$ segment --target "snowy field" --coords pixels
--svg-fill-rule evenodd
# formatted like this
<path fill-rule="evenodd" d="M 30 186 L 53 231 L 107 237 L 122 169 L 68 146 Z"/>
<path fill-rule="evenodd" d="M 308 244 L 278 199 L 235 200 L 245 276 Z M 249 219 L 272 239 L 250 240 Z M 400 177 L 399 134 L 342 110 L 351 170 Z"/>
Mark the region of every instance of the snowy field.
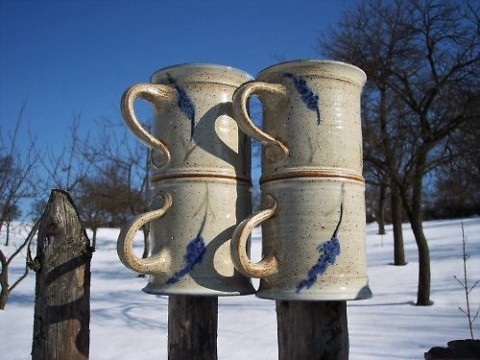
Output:
<path fill-rule="evenodd" d="M 434 302 L 434 306 L 424 307 L 413 306 L 416 299 L 418 260 L 413 236 L 408 225 L 404 225 L 404 234 L 407 265 L 402 267 L 392 266 L 393 254 L 391 227 L 387 227 L 387 235 L 378 236 L 376 224 L 367 225 L 368 274 L 373 295 L 372 299 L 348 302 L 348 313 L 350 348 L 350 359 L 423 359 L 423 353 L 433 346 L 445 346 L 449 340 L 469 338 L 466 316 L 457 308 L 466 306 L 463 290 L 453 276 L 463 277 L 462 248 L 462 229 L 460 220 L 425 222 L 424 227 L 430 246 L 432 279 L 431 298 Z M 167 359 L 167 297 L 148 295 L 141 291 L 147 281 L 124 268 L 116 255 L 116 240 L 119 230 L 101 229 L 98 234 L 97 247 L 92 260 L 90 344 L 90 358 L 94 360 L 109 359 Z M 220 360 L 262 360 L 277 359 L 275 302 L 251 296 L 219 297 L 218 354 Z M 30 358 L 33 323 L 34 289 L 34 276 L 32 272 L 12 293 L 4 312 L 0 311 L 0 360 L 24 360 Z M 471 257 L 467 264 L 471 282 L 480 279 L 480 218 L 464 219 L 464 227 L 467 240 L 467 252 Z M 18 257 L 10 271 L 10 284 L 21 272 L 25 259 Z M 475 312 L 480 305 L 480 285 L 471 292 L 471 301 Z M 258 256 L 262 239 L 257 231 L 252 242 L 252 256 Z M 0 235 L 0 242 L 3 252 L 14 252 L 14 246 L 4 247 L 4 234 Z M 480 338 L 480 317 L 475 324 L 474 334 Z"/>

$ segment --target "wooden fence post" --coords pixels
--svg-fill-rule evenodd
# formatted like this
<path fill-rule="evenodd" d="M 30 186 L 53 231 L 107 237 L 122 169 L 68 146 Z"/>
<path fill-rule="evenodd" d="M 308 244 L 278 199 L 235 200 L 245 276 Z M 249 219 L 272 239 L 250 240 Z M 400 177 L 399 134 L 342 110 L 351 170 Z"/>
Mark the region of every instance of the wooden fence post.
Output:
<path fill-rule="evenodd" d="M 217 338 L 218 316 L 218 297 L 212 296 L 184 296 L 177 295 L 173 296 L 169 296 L 168 317 L 168 360 L 217 360 Z"/>
<path fill-rule="evenodd" d="M 279 360 L 311 359 L 334 360 L 341 360 L 348 359 L 349 353 L 348 326 L 347 322 L 346 301 L 276 301 Z"/>
<path fill-rule="evenodd" d="M 88 359 L 89 355 L 90 285 L 90 270 L 91 250 L 88 238 L 82 225 L 72 200 L 68 193 L 60 190 L 52 190 L 49 201 L 43 213 L 39 229 L 36 258 L 31 266 L 36 272 L 34 327 L 32 353 L 32 360 L 71 360 Z"/>

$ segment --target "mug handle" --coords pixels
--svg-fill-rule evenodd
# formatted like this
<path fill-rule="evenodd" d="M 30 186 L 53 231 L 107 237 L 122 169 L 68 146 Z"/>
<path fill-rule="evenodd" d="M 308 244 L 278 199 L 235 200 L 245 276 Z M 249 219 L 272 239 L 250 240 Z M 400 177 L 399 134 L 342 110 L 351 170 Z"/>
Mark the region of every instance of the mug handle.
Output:
<path fill-rule="evenodd" d="M 267 201 L 272 204 L 269 208 L 256 212 L 241 222 L 236 228 L 233 233 L 230 246 L 232 261 L 235 267 L 239 272 L 248 277 L 261 278 L 274 274 L 278 271 L 278 263 L 276 257 L 271 253 L 262 258 L 258 263 L 254 263 L 249 257 L 247 249 L 247 244 L 251 233 L 256 226 L 267 220 L 276 214 L 277 206 L 277 202 L 271 195 L 267 195 Z"/>
<path fill-rule="evenodd" d="M 128 268 L 136 272 L 146 274 L 162 273 L 166 272 L 169 262 L 165 255 L 161 253 L 147 258 L 140 258 L 133 252 L 133 241 L 136 233 L 142 226 L 151 221 L 164 215 L 172 206 L 172 198 L 170 194 L 166 193 L 161 193 L 165 203 L 162 208 L 150 211 L 137 216 L 121 229 L 117 242 L 117 253 L 122 263 Z"/>
<path fill-rule="evenodd" d="M 135 99 L 142 99 L 154 104 L 156 101 L 161 100 L 167 101 L 176 95 L 171 88 L 165 85 L 142 83 L 129 87 L 124 93 L 121 99 L 121 111 L 122 117 L 125 123 L 137 138 L 148 147 L 151 149 L 157 149 L 161 151 L 165 160 L 164 163 L 157 167 L 161 167 L 167 164 L 170 160 L 171 156 L 166 144 L 149 133 L 140 123 L 135 115 L 134 106 Z"/>
<path fill-rule="evenodd" d="M 271 95 L 286 97 L 287 93 L 285 86 L 278 84 L 272 84 L 263 82 L 253 81 L 245 83 L 236 90 L 232 98 L 234 118 L 244 133 L 266 145 L 273 145 L 279 147 L 283 154 L 283 158 L 289 155 L 289 151 L 286 145 L 281 141 L 275 138 L 262 130 L 255 125 L 249 115 L 247 106 L 249 98 L 254 95 L 261 95 L 262 93 L 273 94 Z"/>

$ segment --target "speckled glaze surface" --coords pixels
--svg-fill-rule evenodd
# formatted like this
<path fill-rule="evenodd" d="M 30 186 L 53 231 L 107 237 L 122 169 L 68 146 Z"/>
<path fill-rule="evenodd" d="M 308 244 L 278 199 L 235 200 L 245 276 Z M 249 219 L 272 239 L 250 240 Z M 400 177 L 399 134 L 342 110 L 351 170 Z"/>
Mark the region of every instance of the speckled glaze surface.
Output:
<path fill-rule="evenodd" d="M 319 181 L 314 178 L 303 178 L 269 182 L 262 185 L 263 204 L 264 210 L 246 219 L 236 230 L 233 236 L 232 256 L 238 269 L 247 276 L 260 277 L 260 285 L 256 293 L 258 297 L 280 300 L 347 300 L 362 299 L 371 297 L 366 270 L 365 241 L 364 190 L 363 184 L 349 181 L 340 182 L 335 179 Z M 262 260 L 256 264 L 244 250 L 251 230 L 259 224 L 262 228 Z"/>
<path fill-rule="evenodd" d="M 138 272 L 150 274 L 148 283 L 143 291 L 153 294 L 209 295 L 216 296 L 241 295 L 252 294 L 254 290 L 250 280 L 235 269 L 230 256 L 230 239 L 235 226 L 248 214 L 250 207 L 249 184 L 236 182 L 232 180 L 202 181 L 190 178 L 172 179 L 156 184 L 152 196 L 151 213 L 165 207 L 165 197 L 171 197 L 171 207 L 161 216 L 151 220 L 151 256 L 146 259 L 140 259 L 133 253 L 131 244 L 119 241 L 120 257 L 127 266 Z M 120 237 L 128 242 L 133 237 Z"/>
<path fill-rule="evenodd" d="M 241 128 L 249 135 L 263 143 L 261 188 L 263 210 L 248 217 L 235 229 L 231 245 L 232 259 L 237 269 L 247 276 L 261 278 L 257 296 L 277 300 L 351 300 L 371 297 L 366 271 L 365 234 L 365 208 L 360 110 L 360 96 L 366 77 L 363 71 L 351 65 L 332 61 L 295 61 L 275 65 L 260 72 L 256 81 L 245 84 L 235 93 L 233 100 L 235 117 Z M 263 258 L 258 262 L 251 261 L 247 251 L 249 233 L 260 224 L 262 228 Z M 245 105 L 251 95 L 258 95 L 264 107 L 263 129 L 257 128 L 248 116 Z"/>
<path fill-rule="evenodd" d="M 151 211 L 138 216 L 123 228 L 117 241 L 117 252 L 123 264 L 136 272 L 149 274 L 149 281 L 144 291 L 151 294 L 180 295 L 204 295 L 219 296 L 252 294 L 254 290 L 250 280 L 235 269 L 230 256 L 230 241 L 235 226 L 251 212 L 250 189 L 250 140 L 239 129 L 233 118 L 231 98 L 234 91 L 251 77 L 247 74 L 229 67 L 204 64 L 187 64 L 162 69 L 152 76 L 152 84 L 139 84 L 127 89 L 122 99 L 122 113 L 126 124 L 139 139 L 152 149 L 151 194 Z M 155 115 L 152 134 L 142 127 L 135 115 L 133 104 L 139 97 L 153 104 Z M 150 224 L 150 255 L 146 258 L 140 258 L 133 248 L 133 237 L 142 224 Z"/>
<path fill-rule="evenodd" d="M 206 64 L 185 64 L 162 69 L 153 74 L 149 84 L 136 84 L 125 91 L 121 103 L 122 115 L 125 123 L 136 136 L 152 150 L 152 176 L 176 176 L 183 173 L 218 176 L 219 175 L 248 180 L 250 175 L 249 139 L 241 132 L 233 118 L 231 101 L 234 91 L 242 84 L 252 79 L 247 73 L 230 67 Z M 142 126 L 134 111 L 134 102 L 138 99 L 143 99 L 152 104 L 155 114 L 152 133 Z"/>
<path fill-rule="evenodd" d="M 362 70 L 352 65 L 334 61 L 311 60 L 286 62 L 268 68 L 260 72 L 255 81 L 245 84 L 234 95 L 234 111 L 236 120 L 245 133 L 265 144 L 262 156 L 262 176 L 267 179 L 271 177 L 281 177 L 283 173 L 318 171 L 319 167 L 361 179 L 363 166 L 361 125 L 360 120 L 360 96 L 367 77 Z M 264 107 L 263 120 L 263 129 L 256 128 L 246 110 L 247 99 L 253 95 L 258 95 Z"/>

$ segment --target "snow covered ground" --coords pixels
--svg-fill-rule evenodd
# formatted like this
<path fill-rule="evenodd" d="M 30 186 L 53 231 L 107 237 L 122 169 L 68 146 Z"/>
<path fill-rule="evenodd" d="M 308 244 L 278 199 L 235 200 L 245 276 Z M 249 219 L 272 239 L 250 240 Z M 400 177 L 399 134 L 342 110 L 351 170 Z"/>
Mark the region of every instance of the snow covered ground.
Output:
<path fill-rule="evenodd" d="M 407 265 L 400 267 L 392 266 L 393 252 L 391 227 L 387 227 L 387 235 L 378 236 L 376 224 L 367 225 L 368 274 L 373 295 L 372 299 L 348 302 L 348 313 L 350 348 L 350 359 L 423 359 L 423 353 L 433 346 L 445 346 L 449 340 L 469 338 L 466 316 L 457 308 L 466 306 L 463 290 L 453 276 L 463 277 L 462 246 L 462 229 L 460 220 L 426 222 L 423 226 L 430 245 L 432 280 L 431 297 L 435 305 L 427 307 L 413 306 L 416 299 L 418 262 L 414 238 L 408 225 L 404 225 L 404 234 Z M 119 262 L 116 252 L 116 240 L 119 230 L 101 229 L 98 234 L 97 247 L 92 260 L 90 344 L 90 358 L 94 360 L 107 359 L 167 359 L 167 325 L 168 297 L 148 295 L 142 292 L 146 279 L 137 277 Z M 253 296 L 219 297 L 218 353 L 219 359 L 237 360 L 268 360 L 277 358 L 276 323 L 274 302 Z M 5 310 L 0 312 L 0 358 L 6 360 L 24 360 L 30 358 L 33 325 L 34 275 L 30 274 L 11 294 Z M 480 278 L 480 218 L 464 219 L 464 227 L 467 240 L 467 252 L 471 257 L 467 263 L 471 284 Z M 24 258 L 17 257 L 10 270 L 10 284 L 22 271 Z M 252 254 L 257 257 L 261 248 L 261 237 L 257 230 L 252 241 Z M 471 291 L 471 301 L 475 312 L 480 305 L 480 286 Z M 0 234 L 0 245 L 5 252 L 11 253 L 16 246 L 4 247 L 4 234 Z M 480 338 L 480 317 L 475 324 L 474 334 Z"/>

